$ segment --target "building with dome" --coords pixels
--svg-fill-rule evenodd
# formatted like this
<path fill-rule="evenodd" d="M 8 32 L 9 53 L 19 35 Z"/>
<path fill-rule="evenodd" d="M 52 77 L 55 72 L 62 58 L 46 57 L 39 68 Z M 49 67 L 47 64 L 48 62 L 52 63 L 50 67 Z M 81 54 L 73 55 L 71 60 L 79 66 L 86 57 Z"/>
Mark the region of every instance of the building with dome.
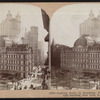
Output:
<path fill-rule="evenodd" d="M 60 55 L 61 61 L 61 68 L 65 69 L 70 68 L 81 69 L 96 70 L 100 70 L 100 44 L 99 44 L 93 39 L 88 35 L 83 35 L 78 39 L 76 40 L 73 47 L 66 47 L 62 48 Z"/>
<path fill-rule="evenodd" d="M 97 17 L 94 17 L 94 14 L 92 10 L 91 10 L 89 14 L 89 18 L 85 20 L 84 21 L 84 22 L 80 24 L 80 38 L 78 38 L 75 42 L 73 47 L 66 47 L 62 48 L 61 53 L 61 57 L 60 55 L 61 61 L 61 68 L 72 68 L 70 67 L 80 69 L 86 69 L 90 70 L 91 69 L 96 70 L 100 70 L 100 12 Z"/>
<path fill-rule="evenodd" d="M 18 36 L 19 34 L 20 36 L 21 30 L 21 18 L 18 12 L 17 15 L 16 14 L 15 18 L 13 18 L 11 13 L 9 10 L 6 18 L 6 19 L 1 22 L 0 25 L 0 36 L 8 36 L 12 38 L 14 41 Z"/>
<path fill-rule="evenodd" d="M 0 36 L 0 75 L 4 74 L 4 75 L 8 74 L 6 75 L 15 75 L 16 78 L 18 74 L 18 77 L 23 78 L 29 77 L 28 76 L 30 73 L 31 75 L 32 69 L 33 65 L 34 67 L 33 56 L 33 52 L 32 47 L 31 47 L 27 44 L 23 44 L 23 41 L 22 44 L 17 44 L 12 41 L 9 37 L 4 36 Z"/>

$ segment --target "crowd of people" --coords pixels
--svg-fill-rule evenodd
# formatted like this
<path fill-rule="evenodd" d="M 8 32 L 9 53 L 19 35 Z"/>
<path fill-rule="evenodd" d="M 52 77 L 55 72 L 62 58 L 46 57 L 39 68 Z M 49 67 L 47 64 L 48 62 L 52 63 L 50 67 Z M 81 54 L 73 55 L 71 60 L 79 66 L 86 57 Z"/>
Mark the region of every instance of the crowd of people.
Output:
<path fill-rule="evenodd" d="M 40 88 L 39 89 L 42 89 L 40 90 L 44 89 L 48 89 L 49 88 L 48 81 L 50 78 L 50 72 L 48 67 L 44 66 L 37 66 L 39 67 L 34 66 L 33 69 L 32 75 L 29 75 L 27 78 L 13 83 L 13 88 L 10 90 L 14 89 L 12 90 L 18 90 L 29 89 L 33 90 L 37 89 L 39 86 Z M 35 84 L 35 80 L 38 80 L 37 84 L 36 82 Z"/>

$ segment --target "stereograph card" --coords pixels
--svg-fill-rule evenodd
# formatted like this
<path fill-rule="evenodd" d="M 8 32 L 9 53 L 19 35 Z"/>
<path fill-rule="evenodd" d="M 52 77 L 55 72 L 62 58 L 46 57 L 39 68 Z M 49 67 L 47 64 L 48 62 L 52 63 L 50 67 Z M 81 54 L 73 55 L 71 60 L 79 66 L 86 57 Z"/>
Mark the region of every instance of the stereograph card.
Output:
<path fill-rule="evenodd" d="M 19 2 L 15 3 L 0 3 L 0 95 L 1 98 L 41 98 L 43 97 L 48 98 L 55 97 L 59 98 L 61 97 L 65 98 L 82 97 L 100 97 L 100 38 L 100 3 L 79 3 L 69 2 L 61 3 L 63 2 L 57 3 L 37 3 L 33 2 L 29 3 L 22 3 Z"/>

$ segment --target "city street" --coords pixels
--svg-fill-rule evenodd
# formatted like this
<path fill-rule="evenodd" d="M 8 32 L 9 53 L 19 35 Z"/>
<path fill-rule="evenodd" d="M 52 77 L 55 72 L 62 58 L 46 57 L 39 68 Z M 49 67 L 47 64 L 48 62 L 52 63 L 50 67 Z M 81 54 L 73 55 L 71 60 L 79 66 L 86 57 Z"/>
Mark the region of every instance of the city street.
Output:
<path fill-rule="evenodd" d="M 43 89 L 43 86 L 42 85 L 44 81 L 44 76 L 45 78 L 45 84 L 49 85 L 48 84 L 48 82 L 47 84 L 48 79 L 46 79 L 47 75 L 47 72 L 45 72 L 46 68 L 47 67 L 40 66 L 42 67 L 38 66 L 40 67 L 33 67 L 33 70 L 32 75 L 30 75 L 26 78 L 19 80 L 18 80 L 14 78 L 12 82 L 12 80 L 9 80 L 5 78 L 2 79 L 4 80 L 0 80 L 0 89 L 3 90 L 25 90 L 23 89 L 32 90 L 39 90 Z"/>

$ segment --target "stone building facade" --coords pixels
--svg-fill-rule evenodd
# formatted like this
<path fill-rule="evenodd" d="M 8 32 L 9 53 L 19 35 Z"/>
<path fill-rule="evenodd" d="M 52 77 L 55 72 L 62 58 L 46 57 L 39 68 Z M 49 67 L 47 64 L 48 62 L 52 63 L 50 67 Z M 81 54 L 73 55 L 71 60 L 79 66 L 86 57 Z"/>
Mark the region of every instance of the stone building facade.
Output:
<path fill-rule="evenodd" d="M 85 36 L 81 36 L 79 39 L 78 38 L 74 44 L 74 47 L 66 47 L 61 50 L 61 58 L 60 56 L 61 60 L 61 68 L 65 69 L 69 68 L 71 68 L 69 69 L 74 68 L 78 70 L 81 69 L 96 70 L 100 70 L 100 44 L 98 44 L 90 37 L 86 35 L 83 35 Z"/>
<path fill-rule="evenodd" d="M 12 42 L 12 44 L 10 45 L 6 45 L 5 46 L 6 42 L 3 37 L 0 37 L 0 71 L 1 75 L 2 73 L 6 74 L 4 73 L 14 74 L 18 74 L 20 78 L 24 78 L 28 77 L 29 73 L 30 75 L 32 71 L 32 67 L 34 66 L 33 58 L 32 54 L 33 56 L 33 51 L 31 47 L 28 46 L 28 44 L 16 44 Z"/>

